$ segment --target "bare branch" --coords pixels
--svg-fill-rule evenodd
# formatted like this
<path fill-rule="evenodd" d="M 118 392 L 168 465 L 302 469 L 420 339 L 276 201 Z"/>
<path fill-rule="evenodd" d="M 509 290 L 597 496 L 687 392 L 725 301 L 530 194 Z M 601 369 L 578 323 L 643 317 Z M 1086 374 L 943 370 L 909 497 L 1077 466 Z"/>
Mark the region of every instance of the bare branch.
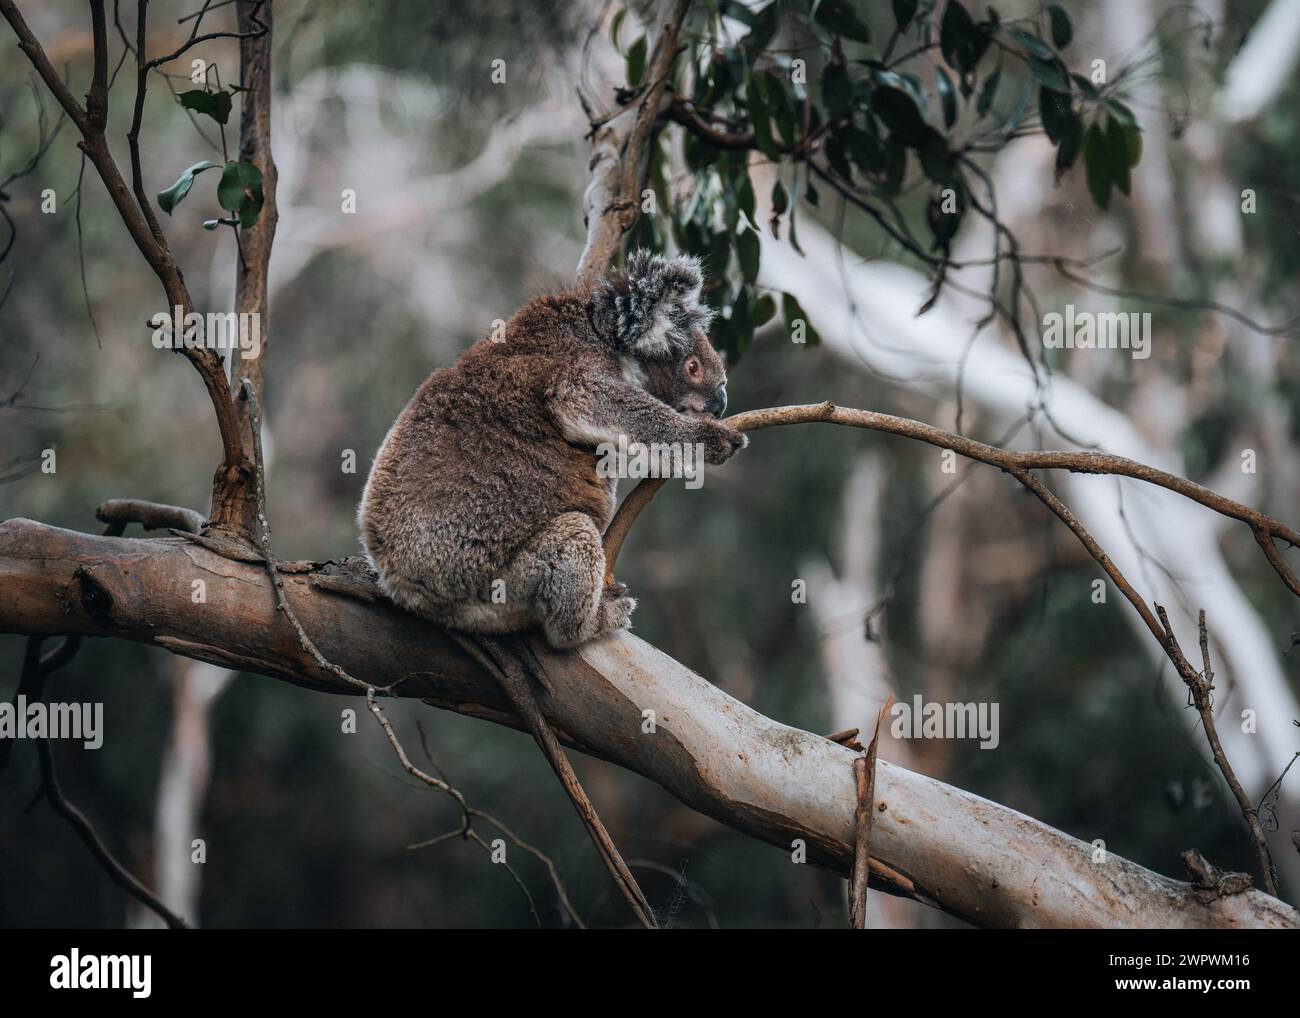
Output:
<path fill-rule="evenodd" d="M 1256 533 L 1300 547 L 1300 533 L 1267 515 L 1184 478 L 1122 457 L 1093 452 L 1045 451 L 1017 451 L 1001 449 L 910 419 L 869 411 L 838 407 L 829 402 L 749 411 L 727 418 L 727 423 L 742 431 L 802 423 L 831 423 L 898 435 L 953 451 L 964 457 L 1004 469 L 1033 490 L 1033 485 L 1024 480 L 1030 470 L 1061 469 L 1077 473 L 1126 476 L 1169 489 L 1223 515 L 1244 522 Z M 607 529 L 604 540 L 607 574 L 612 577 L 615 561 L 633 521 L 663 483 L 663 479 L 646 479 L 630 492 Z M 1277 553 L 1268 559 L 1288 587 L 1300 596 L 1300 587 L 1293 572 Z M 1160 638 L 1161 629 L 1149 609 L 1144 609 L 1150 630 Z"/>
<path fill-rule="evenodd" d="M 854 857 L 850 878 L 850 929 L 865 929 L 867 922 L 867 905 L 870 865 L 870 841 L 874 811 L 876 774 L 880 728 L 894 700 L 891 693 L 879 710 L 871 740 L 864 756 L 853 760 L 856 792 Z"/>

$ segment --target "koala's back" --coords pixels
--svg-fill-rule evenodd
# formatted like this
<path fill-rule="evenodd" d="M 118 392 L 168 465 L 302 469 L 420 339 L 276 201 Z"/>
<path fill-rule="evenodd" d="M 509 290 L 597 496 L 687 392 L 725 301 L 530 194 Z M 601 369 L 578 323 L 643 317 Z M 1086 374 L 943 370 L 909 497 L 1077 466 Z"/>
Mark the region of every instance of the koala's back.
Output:
<path fill-rule="evenodd" d="M 587 327 L 585 317 L 574 317 L 580 305 L 562 298 L 544 298 L 527 306 L 508 323 L 504 342 L 478 341 L 451 367 L 434 372 L 417 391 L 384 439 L 366 485 L 359 513 L 363 544 L 387 594 L 398 604 L 418 614 L 440 620 L 443 606 L 491 598 L 491 586 L 525 544 L 559 514 L 576 511 L 588 514 L 603 531 L 613 509 L 613 482 L 596 477 L 594 453 L 568 443 L 547 409 L 545 396 L 557 377 L 579 357 L 592 355 L 575 332 Z"/>

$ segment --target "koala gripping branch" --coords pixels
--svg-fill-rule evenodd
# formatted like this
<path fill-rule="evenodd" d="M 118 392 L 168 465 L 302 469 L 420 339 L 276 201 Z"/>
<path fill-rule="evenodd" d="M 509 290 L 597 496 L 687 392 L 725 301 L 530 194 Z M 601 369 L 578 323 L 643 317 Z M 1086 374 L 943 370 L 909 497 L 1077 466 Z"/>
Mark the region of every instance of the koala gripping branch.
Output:
<path fill-rule="evenodd" d="M 1247 524 L 1273 569 L 1292 592 L 1300 597 L 1300 581 L 1277 547 L 1279 540 L 1292 547 L 1300 547 L 1300 533 L 1268 516 L 1191 481 L 1126 458 L 1093 452 L 1041 451 L 1013 451 L 995 447 L 913 420 L 869 411 L 839 407 L 829 402 L 748 411 L 728 418 L 725 423 L 741 431 L 801 423 L 830 423 L 898 435 L 933 445 L 1004 470 L 1035 495 L 1071 531 L 1133 607 L 1201 706 L 1211 679 L 1203 612 L 1200 625 L 1205 672 L 1198 670 L 1183 653 L 1160 605 L 1148 605 L 1079 519 L 1060 500 L 1033 472 L 1038 470 L 1061 469 L 1073 472 L 1130 477 L 1171 490 L 1223 515 Z M 1257 810 L 1244 791 L 1222 749 L 1208 708 L 1199 712 L 1215 760 L 1240 809 L 1255 848 L 1266 890 L 1276 896 L 1276 878 Z M 618 555 L 634 520 L 662 486 L 663 479 L 645 479 L 629 493 L 605 532 L 603 544 L 607 584 L 612 584 Z"/>
<path fill-rule="evenodd" d="M 751 410 L 725 418 L 725 424 L 745 432 L 777 426 L 810 423 L 829 423 L 898 435 L 953 451 L 966 458 L 995 466 L 1010 474 L 1041 498 L 1041 485 L 1030 472 L 1042 469 L 1061 469 L 1073 472 L 1131 477 L 1174 491 L 1208 508 L 1248 525 L 1275 571 L 1291 591 L 1300 597 L 1300 579 L 1280 555 L 1276 541 L 1300 548 L 1300 533 L 1268 516 L 1184 478 L 1123 457 L 1091 452 L 1051 451 L 1013 451 L 991 446 L 912 419 L 870 411 L 840 407 L 828 402 Z M 624 500 L 603 536 L 607 583 L 613 580 L 616 561 L 633 523 L 664 483 L 664 479 L 652 478 L 641 481 Z M 1085 533 L 1072 516 L 1064 520 L 1081 539 Z M 1098 560 L 1113 579 L 1118 572 L 1108 558 Z M 1102 549 L 1084 542 L 1094 559 Z M 1059 517 L 1065 507 L 1046 502 Z M 1160 629 L 1153 615 L 1149 624 Z"/>

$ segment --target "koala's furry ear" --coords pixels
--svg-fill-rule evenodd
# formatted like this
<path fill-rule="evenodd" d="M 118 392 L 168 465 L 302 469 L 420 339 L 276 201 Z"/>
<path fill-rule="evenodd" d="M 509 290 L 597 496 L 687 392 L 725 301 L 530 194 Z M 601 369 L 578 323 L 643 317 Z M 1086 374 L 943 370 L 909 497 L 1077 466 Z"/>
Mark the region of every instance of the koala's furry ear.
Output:
<path fill-rule="evenodd" d="M 707 330 L 713 316 L 712 310 L 700 302 L 703 276 L 699 260 L 688 256 L 679 256 L 669 259 L 643 249 L 631 254 L 624 270 L 596 284 L 590 295 L 591 320 L 603 341 L 615 351 L 655 359 L 681 358 L 692 349 L 695 330 Z"/>

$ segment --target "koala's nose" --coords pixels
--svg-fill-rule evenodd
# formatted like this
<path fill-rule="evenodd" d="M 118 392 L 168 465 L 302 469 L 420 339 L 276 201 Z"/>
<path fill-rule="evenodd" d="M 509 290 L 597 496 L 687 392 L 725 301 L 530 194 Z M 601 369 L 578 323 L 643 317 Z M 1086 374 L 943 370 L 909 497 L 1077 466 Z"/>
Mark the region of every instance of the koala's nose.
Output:
<path fill-rule="evenodd" d="M 721 418 L 725 412 L 727 405 L 727 394 L 725 384 L 718 386 L 714 393 L 713 397 L 706 409 L 711 414 L 716 418 Z"/>

